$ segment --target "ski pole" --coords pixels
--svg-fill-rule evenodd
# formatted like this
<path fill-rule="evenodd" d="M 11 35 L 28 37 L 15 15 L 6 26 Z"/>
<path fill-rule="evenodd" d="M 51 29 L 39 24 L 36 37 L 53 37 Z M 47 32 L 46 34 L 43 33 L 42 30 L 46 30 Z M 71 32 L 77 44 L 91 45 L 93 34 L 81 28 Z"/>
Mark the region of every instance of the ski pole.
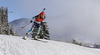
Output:
<path fill-rule="evenodd" d="M 29 22 L 29 24 L 22 27 L 21 28 L 20 30 L 19 28 L 19 31 L 26 27 L 30 24 Z"/>

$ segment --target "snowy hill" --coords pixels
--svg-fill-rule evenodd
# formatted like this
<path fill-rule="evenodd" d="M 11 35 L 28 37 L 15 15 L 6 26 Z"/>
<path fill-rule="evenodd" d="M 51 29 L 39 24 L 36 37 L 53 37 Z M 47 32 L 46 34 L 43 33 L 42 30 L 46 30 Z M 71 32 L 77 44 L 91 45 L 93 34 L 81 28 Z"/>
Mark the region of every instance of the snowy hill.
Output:
<path fill-rule="evenodd" d="M 26 32 L 31 28 L 31 24 L 30 24 L 30 21 L 31 19 L 28 19 L 28 18 L 21 18 L 21 19 L 18 19 L 11 22 L 10 22 L 10 25 L 13 25 L 14 29 L 17 34 L 21 35 L 21 36 L 24 36 Z M 25 28 L 21 29 L 21 27 L 23 27 L 26 26 Z M 27 26 L 26 25 L 27 25 Z"/>
<path fill-rule="evenodd" d="M 29 39 L 25 40 L 21 39 L 21 37 L 10 36 L 4 35 L 0 35 L 0 55 L 100 55 L 100 49 L 96 49 L 88 48 L 72 44 L 68 43 L 54 41 L 48 40 L 44 40 L 38 41 Z"/>

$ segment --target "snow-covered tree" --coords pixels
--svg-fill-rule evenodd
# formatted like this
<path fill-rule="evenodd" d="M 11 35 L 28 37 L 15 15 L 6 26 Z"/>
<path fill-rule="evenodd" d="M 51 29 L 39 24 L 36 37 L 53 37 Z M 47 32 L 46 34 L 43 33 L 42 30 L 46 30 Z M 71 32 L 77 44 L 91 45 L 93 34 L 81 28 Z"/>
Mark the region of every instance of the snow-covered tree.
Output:
<path fill-rule="evenodd" d="M 72 38 L 72 43 L 78 45 L 82 46 L 82 42 L 79 41 L 74 38 Z"/>

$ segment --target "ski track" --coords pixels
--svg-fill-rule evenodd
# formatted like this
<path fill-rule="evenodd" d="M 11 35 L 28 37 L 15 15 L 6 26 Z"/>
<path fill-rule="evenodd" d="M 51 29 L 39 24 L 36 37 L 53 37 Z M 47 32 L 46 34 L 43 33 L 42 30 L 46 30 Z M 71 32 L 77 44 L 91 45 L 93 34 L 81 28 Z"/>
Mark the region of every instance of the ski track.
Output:
<path fill-rule="evenodd" d="M 100 55 L 100 49 L 96 49 L 88 48 L 72 44 L 68 43 L 54 41 L 48 40 L 41 40 L 43 41 L 47 41 L 47 43 L 39 41 L 27 39 L 28 40 L 23 40 L 22 37 L 17 37 L 4 35 L 0 35 L 0 55 Z"/>

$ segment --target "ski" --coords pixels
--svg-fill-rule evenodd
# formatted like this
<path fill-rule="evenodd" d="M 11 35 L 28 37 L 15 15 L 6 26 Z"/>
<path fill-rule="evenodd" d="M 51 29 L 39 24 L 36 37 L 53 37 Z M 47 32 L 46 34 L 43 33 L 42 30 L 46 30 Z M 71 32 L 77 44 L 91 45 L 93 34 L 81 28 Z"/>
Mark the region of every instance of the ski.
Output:
<path fill-rule="evenodd" d="M 47 43 L 49 41 L 44 41 L 39 39 L 35 40 L 37 39 L 30 39 L 33 40 L 42 42 Z"/>
<path fill-rule="evenodd" d="M 47 43 L 49 41 L 40 40 L 40 39 L 28 38 L 29 39 L 42 42 Z M 23 38 L 21 39 L 26 40 L 28 39 L 23 37 Z"/>

